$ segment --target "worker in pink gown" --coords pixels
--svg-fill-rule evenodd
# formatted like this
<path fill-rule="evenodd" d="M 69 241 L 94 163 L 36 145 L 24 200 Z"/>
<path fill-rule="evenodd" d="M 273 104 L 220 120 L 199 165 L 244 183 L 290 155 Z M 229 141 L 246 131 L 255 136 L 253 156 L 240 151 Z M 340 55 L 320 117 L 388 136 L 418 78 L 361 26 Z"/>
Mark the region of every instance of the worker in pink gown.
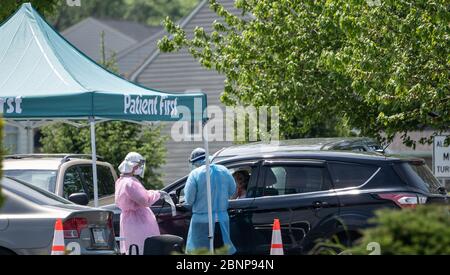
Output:
<path fill-rule="evenodd" d="M 121 174 L 115 185 L 115 203 L 121 209 L 120 224 L 120 235 L 121 239 L 120 246 L 121 253 L 128 254 L 130 245 L 136 244 L 139 249 L 139 254 L 143 254 L 145 240 L 149 237 L 160 235 L 159 228 L 155 216 L 149 207 L 154 203 L 160 199 L 160 191 L 146 190 L 140 181 L 136 176 L 143 178 L 145 167 L 145 160 L 139 153 L 131 152 L 126 157 L 119 167 Z"/>

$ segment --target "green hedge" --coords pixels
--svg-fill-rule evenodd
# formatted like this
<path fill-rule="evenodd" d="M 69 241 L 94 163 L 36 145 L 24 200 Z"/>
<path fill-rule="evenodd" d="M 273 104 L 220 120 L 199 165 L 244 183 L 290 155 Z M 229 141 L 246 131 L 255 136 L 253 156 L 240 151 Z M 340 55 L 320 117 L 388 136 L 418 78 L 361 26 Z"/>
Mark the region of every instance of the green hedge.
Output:
<path fill-rule="evenodd" d="M 450 254 L 450 214 L 448 206 L 422 206 L 415 209 L 391 210 L 382 210 L 377 212 L 375 218 L 370 222 L 377 223 L 376 227 L 367 229 L 362 232 L 363 236 L 352 249 L 350 249 L 351 254 L 370 254 L 374 245 L 379 246 L 381 255 L 446 255 Z"/>

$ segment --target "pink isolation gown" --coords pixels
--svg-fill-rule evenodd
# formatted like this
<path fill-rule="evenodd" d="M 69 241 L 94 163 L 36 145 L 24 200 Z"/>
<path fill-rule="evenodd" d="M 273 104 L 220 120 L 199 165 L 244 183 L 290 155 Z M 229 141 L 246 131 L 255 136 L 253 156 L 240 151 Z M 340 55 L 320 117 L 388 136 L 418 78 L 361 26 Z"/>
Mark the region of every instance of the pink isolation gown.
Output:
<path fill-rule="evenodd" d="M 120 242 L 120 247 L 121 253 L 128 253 L 130 245 L 134 244 L 138 245 L 140 254 L 143 255 L 144 243 L 146 238 L 160 234 L 159 228 L 155 216 L 149 207 L 161 197 L 158 191 L 146 190 L 140 182 L 139 180 L 131 176 L 122 176 L 116 181 L 115 188 L 115 200 L 116 204 L 122 211 L 120 218 L 120 237 L 125 239 Z M 135 253 L 134 248 L 132 253 Z"/>

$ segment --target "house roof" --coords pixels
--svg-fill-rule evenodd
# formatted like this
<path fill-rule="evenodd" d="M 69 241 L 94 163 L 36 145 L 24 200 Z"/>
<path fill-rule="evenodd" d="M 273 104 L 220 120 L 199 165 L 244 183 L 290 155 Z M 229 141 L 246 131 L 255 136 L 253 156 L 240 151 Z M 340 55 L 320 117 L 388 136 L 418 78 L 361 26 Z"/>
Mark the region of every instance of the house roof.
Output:
<path fill-rule="evenodd" d="M 130 80 L 132 81 L 136 81 L 138 77 L 152 62 L 160 53 L 159 49 L 157 47 L 157 43 L 154 43 L 153 52 L 153 53 L 146 58 L 142 63 L 130 76 Z M 202 0 L 199 4 L 185 19 L 181 21 L 180 26 L 182 28 L 183 28 L 191 21 L 193 17 L 195 17 L 208 1 L 206 0 Z M 158 40 L 168 34 L 166 31 L 162 31 L 159 35 Z"/>
<path fill-rule="evenodd" d="M 136 44 L 122 51 L 117 54 L 117 62 L 120 72 L 128 78 L 135 70 L 142 66 L 149 56 L 153 54 L 157 48 L 157 44 L 158 40 L 162 38 L 166 33 L 164 30 L 160 30 L 151 36 Z"/>
<path fill-rule="evenodd" d="M 126 50 L 151 36 L 162 29 L 162 27 L 150 27 L 134 22 L 122 21 L 118 20 L 100 19 L 89 17 L 63 31 L 62 34 L 65 38 L 91 58 L 95 60 L 99 60 L 101 56 L 101 33 L 105 32 L 105 45 L 107 56 L 109 57 L 114 53 L 118 54 L 123 51 Z"/>
<path fill-rule="evenodd" d="M 161 26 L 148 26 L 137 22 L 121 20 L 103 19 L 97 19 L 97 20 L 110 27 L 130 37 L 139 42 L 148 38 L 163 29 Z"/>
<path fill-rule="evenodd" d="M 136 44 L 128 49 L 123 51 L 117 55 L 117 59 L 119 70 L 128 78 L 132 81 L 136 81 L 138 76 L 149 64 L 152 60 L 158 56 L 159 50 L 157 45 L 158 41 L 168 34 L 165 29 L 161 28 L 160 30 L 154 33 L 146 39 Z M 208 1 L 206 0 L 202 0 L 198 6 L 187 16 L 180 21 L 179 23 L 181 27 L 184 27 L 191 19 Z"/>

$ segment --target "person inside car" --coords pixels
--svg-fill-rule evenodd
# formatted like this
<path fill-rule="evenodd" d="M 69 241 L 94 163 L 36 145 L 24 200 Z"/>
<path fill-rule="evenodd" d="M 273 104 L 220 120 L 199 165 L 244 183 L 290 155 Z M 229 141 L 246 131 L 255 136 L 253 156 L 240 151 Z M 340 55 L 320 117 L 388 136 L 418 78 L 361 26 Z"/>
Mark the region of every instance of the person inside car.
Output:
<path fill-rule="evenodd" d="M 121 173 L 120 178 L 116 181 L 115 190 L 115 200 L 116 204 L 122 211 L 120 218 L 120 236 L 123 240 L 120 246 L 121 253 L 128 253 L 129 249 L 131 245 L 137 245 L 139 249 L 139 254 L 143 254 L 145 240 L 150 237 L 160 235 L 160 231 L 155 217 L 149 206 L 160 199 L 161 195 L 161 191 L 146 190 L 140 181 L 137 176 L 143 179 L 145 167 L 145 159 L 138 153 L 130 152 L 119 166 L 119 170 Z"/>
<path fill-rule="evenodd" d="M 249 182 L 250 176 L 247 170 L 239 170 L 233 173 L 233 177 L 235 180 L 237 184 L 237 190 L 235 194 L 233 195 L 232 199 L 239 199 L 246 198 L 247 192 L 247 187 Z"/>

